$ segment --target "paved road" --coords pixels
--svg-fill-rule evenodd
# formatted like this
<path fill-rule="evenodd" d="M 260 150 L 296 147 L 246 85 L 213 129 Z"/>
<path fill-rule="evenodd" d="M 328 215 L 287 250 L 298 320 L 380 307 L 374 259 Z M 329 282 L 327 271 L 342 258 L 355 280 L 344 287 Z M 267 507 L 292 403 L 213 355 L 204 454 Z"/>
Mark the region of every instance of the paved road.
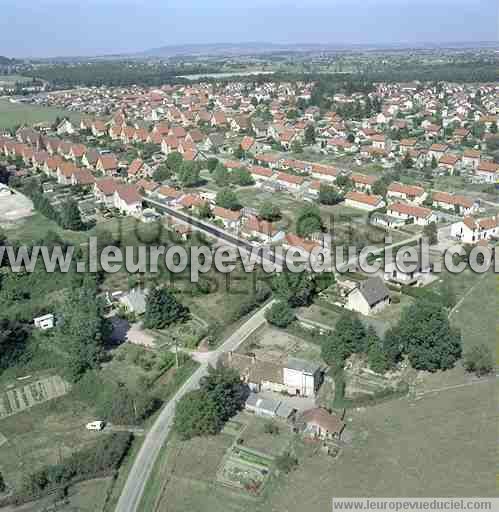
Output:
<path fill-rule="evenodd" d="M 161 449 L 171 430 L 176 402 L 188 392 L 196 389 L 199 385 L 201 378 L 207 374 L 209 364 L 214 364 L 223 353 L 234 350 L 258 328 L 265 323 L 264 313 L 274 302 L 270 302 L 254 314 L 225 341 L 217 350 L 213 351 L 211 355 L 185 383 L 163 409 L 147 436 L 135 460 L 116 508 L 116 512 L 138 512 L 141 499 L 148 479 Z"/>
<path fill-rule="evenodd" d="M 258 259 L 260 262 L 266 260 L 272 263 L 276 260 L 276 266 L 282 268 L 284 262 L 282 259 L 274 255 L 272 251 L 268 251 L 268 254 L 263 252 L 263 248 L 254 245 L 248 241 L 237 236 L 213 224 L 205 222 L 200 219 L 187 214 L 173 208 L 165 204 L 147 197 L 143 196 L 143 201 L 161 210 L 168 215 L 188 224 L 194 229 L 217 239 L 231 246 L 244 250 L 248 253 L 259 250 Z"/>

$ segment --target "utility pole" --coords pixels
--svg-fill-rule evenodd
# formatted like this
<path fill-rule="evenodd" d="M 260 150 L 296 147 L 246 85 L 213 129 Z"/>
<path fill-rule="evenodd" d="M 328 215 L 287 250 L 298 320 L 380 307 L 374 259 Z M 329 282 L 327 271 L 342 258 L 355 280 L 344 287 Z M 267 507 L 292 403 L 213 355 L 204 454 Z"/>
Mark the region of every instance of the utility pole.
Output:
<path fill-rule="evenodd" d="M 175 349 L 176 365 L 177 370 L 179 367 L 178 349 L 178 340 L 176 335 L 173 336 L 173 337 L 175 344 Z"/>

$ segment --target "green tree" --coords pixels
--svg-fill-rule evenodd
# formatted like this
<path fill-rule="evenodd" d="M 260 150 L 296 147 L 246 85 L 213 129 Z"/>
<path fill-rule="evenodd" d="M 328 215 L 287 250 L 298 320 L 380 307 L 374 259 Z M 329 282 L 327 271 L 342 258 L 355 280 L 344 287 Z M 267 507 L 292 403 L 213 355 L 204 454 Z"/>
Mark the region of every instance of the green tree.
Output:
<path fill-rule="evenodd" d="M 219 161 L 218 159 L 214 157 L 211 157 L 207 159 L 206 164 L 207 168 L 211 174 L 215 169 L 216 169 L 219 163 Z"/>
<path fill-rule="evenodd" d="M 62 319 L 55 334 L 57 341 L 62 349 L 67 353 L 66 373 L 68 378 L 74 382 L 78 380 L 87 370 L 97 368 L 103 356 L 104 341 L 108 333 L 108 323 L 103 319 L 102 303 L 97 298 L 97 290 L 95 281 L 90 277 L 86 277 L 83 282 L 81 288 L 74 288 L 68 292 L 60 310 Z"/>
<path fill-rule="evenodd" d="M 348 189 L 352 188 L 352 181 L 350 177 L 346 175 L 342 174 L 341 174 L 337 176 L 336 181 L 336 185 L 341 188 Z"/>
<path fill-rule="evenodd" d="M 352 353 L 367 352 L 367 338 L 365 329 L 361 321 L 353 314 L 347 311 L 337 320 L 333 333 L 325 338 L 322 344 L 322 356 L 325 361 L 336 370 L 343 368 L 345 361 Z"/>
<path fill-rule="evenodd" d="M 166 166 L 170 169 L 172 173 L 174 173 L 178 172 L 181 168 L 183 161 L 183 157 L 181 153 L 175 151 L 168 154 L 166 160 Z"/>
<path fill-rule="evenodd" d="M 282 272 L 274 275 L 271 283 L 277 297 L 283 301 L 285 301 L 292 307 L 300 307 L 309 305 L 313 298 L 315 291 L 315 282 L 307 272 L 298 272 L 294 273 L 290 272 Z"/>
<path fill-rule="evenodd" d="M 381 340 L 372 326 L 369 326 L 367 333 L 367 339 L 366 341 L 368 353 L 368 363 L 370 368 L 375 372 L 381 374 L 385 373 L 388 369 L 388 361 L 385 353 L 383 349 L 382 341 Z"/>
<path fill-rule="evenodd" d="M 400 335 L 399 329 L 397 327 L 393 327 L 386 332 L 382 344 L 384 353 L 389 367 L 393 367 L 401 360 L 403 352 L 403 341 Z"/>
<path fill-rule="evenodd" d="M 306 128 L 304 134 L 304 138 L 306 146 L 307 145 L 311 145 L 315 144 L 316 140 L 315 127 L 311 124 L 309 124 Z"/>
<path fill-rule="evenodd" d="M 435 156 L 433 156 L 431 162 L 431 169 L 436 169 L 438 166 L 438 162 Z"/>
<path fill-rule="evenodd" d="M 423 235 L 428 238 L 428 242 L 430 245 L 434 245 L 438 243 L 438 228 L 436 222 L 432 222 L 424 226 L 423 231 Z"/>
<path fill-rule="evenodd" d="M 156 287 L 149 291 L 146 298 L 146 308 L 144 316 L 144 326 L 149 329 L 163 329 L 175 322 L 180 321 L 184 321 L 187 317 L 189 313 L 189 309 L 179 302 L 176 298 L 174 294 L 170 289 L 163 287 Z"/>
<path fill-rule="evenodd" d="M 279 206 L 267 200 L 262 203 L 258 211 L 258 216 L 262 219 L 271 222 L 281 219 L 281 211 Z"/>
<path fill-rule="evenodd" d="M 215 170 L 213 175 L 215 183 L 219 186 L 222 187 L 226 186 L 230 184 L 230 175 L 228 169 L 220 162 L 217 166 Z"/>
<path fill-rule="evenodd" d="M 181 166 L 179 171 L 177 175 L 180 182 L 183 186 L 187 187 L 191 187 L 195 186 L 199 183 L 200 179 L 200 170 L 198 164 L 195 162 L 188 161 L 184 161 Z"/>
<path fill-rule="evenodd" d="M 446 310 L 442 305 L 435 301 L 424 299 L 420 299 L 405 309 L 402 314 L 398 327 L 400 338 L 404 344 L 404 351 L 408 356 L 410 362 L 414 369 L 432 371 L 450 369 L 461 356 L 462 345 L 460 331 L 451 327 Z"/>
<path fill-rule="evenodd" d="M 208 201 L 205 201 L 199 206 L 197 210 L 199 217 L 203 219 L 210 218 L 212 214 L 210 205 Z"/>
<path fill-rule="evenodd" d="M 254 178 L 248 170 L 244 168 L 235 169 L 232 173 L 232 182 L 238 185 L 243 186 L 250 186 L 255 184 Z"/>
<path fill-rule="evenodd" d="M 488 374 L 492 372 L 495 366 L 492 352 L 488 346 L 484 344 L 480 344 L 472 347 L 464 353 L 464 367 L 469 372 L 473 372 L 480 377 Z"/>
<path fill-rule="evenodd" d="M 30 330 L 27 325 L 6 319 L 0 319 L 0 371 L 16 366 L 18 364 L 25 353 L 29 339 Z M 1 305 L 5 308 L 5 303 Z"/>
<path fill-rule="evenodd" d="M 290 473 L 293 470 L 297 467 L 298 461 L 296 457 L 292 455 L 288 452 L 283 454 L 276 457 L 275 460 L 276 466 L 278 470 L 286 474 Z"/>
<path fill-rule="evenodd" d="M 152 175 L 153 180 L 159 183 L 160 183 L 172 177 L 173 173 L 173 172 L 169 166 L 165 163 L 157 167 L 154 171 Z"/>
<path fill-rule="evenodd" d="M 493 134 L 497 134 L 498 132 L 498 127 L 497 122 L 495 122 L 491 124 L 490 131 Z"/>
<path fill-rule="evenodd" d="M 200 380 L 200 388 L 206 393 L 208 397 L 215 405 L 217 416 L 220 422 L 224 423 L 236 414 L 243 408 L 246 397 L 246 391 L 239 374 L 237 370 L 221 365 L 215 367 L 209 366 L 207 375 Z"/>
<path fill-rule="evenodd" d="M 343 195 L 333 186 L 321 183 L 319 193 L 319 203 L 329 205 L 334 205 L 340 203 L 343 199 Z"/>
<path fill-rule="evenodd" d="M 174 425 L 174 429 L 183 440 L 187 440 L 197 436 L 213 435 L 220 431 L 222 424 L 217 414 L 217 409 L 215 404 L 206 391 L 199 389 L 188 393 L 178 401 L 175 408 Z"/>
<path fill-rule="evenodd" d="M 410 152 L 406 152 L 402 161 L 402 164 L 405 169 L 410 169 L 413 167 L 414 163 L 409 153 Z"/>
<path fill-rule="evenodd" d="M 241 146 L 242 145 L 238 145 L 234 152 L 234 157 L 239 160 L 243 158 L 244 156 L 244 151 Z"/>
<path fill-rule="evenodd" d="M 61 224 L 64 229 L 76 231 L 81 230 L 84 226 L 77 203 L 74 199 L 69 199 L 63 206 L 60 216 Z"/>
<path fill-rule="evenodd" d="M 293 310 L 290 306 L 288 302 L 282 300 L 275 303 L 266 311 L 265 316 L 266 320 L 271 324 L 276 326 L 280 328 L 284 328 L 288 326 L 295 319 L 295 315 Z"/>
<path fill-rule="evenodd" d="M 221 207 L 232 210 L 238 210 L 242 208 L 242 206 L 238 198 L 236 193 L 232 190 L 225 188 L 218 192 L 216 196 L 216 204 Z"/>
<path fill-rule="evenodd" d="M 296 231 L 299 236 L 303 237 L 307 237 L 315 233 L 321 232 L 323 228 L 323 225 L 319 207 L 317 205 L 307 204 L 299 209 L 297 216 Z"/>

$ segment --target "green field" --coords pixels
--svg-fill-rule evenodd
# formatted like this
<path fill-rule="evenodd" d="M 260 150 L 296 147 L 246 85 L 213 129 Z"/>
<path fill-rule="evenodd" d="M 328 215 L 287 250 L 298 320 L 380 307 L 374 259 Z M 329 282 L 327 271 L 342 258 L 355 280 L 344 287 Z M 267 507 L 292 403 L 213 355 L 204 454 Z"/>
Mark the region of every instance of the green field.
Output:
<path fill-rule="evenodd" d="M 42 122 L 53 123 L 59 117 L 68 117 L 75 122 L 80 120 L 80 114 L 60 109 L 27 104 L 15 104 L 4 99 L 0 99 L 0 129 L 12 129 L 19 125 L 31 125 Z"/>

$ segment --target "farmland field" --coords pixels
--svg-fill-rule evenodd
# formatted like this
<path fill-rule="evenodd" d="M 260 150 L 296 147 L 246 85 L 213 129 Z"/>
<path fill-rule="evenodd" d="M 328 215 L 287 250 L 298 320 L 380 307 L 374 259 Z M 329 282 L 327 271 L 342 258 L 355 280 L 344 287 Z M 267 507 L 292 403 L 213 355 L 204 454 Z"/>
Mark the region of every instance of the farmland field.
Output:
<path fill-rule="evenodd" d="M 31 125 L 42 122 L 53 123 L 59 117 L 68 117 L 74 121 L 78 121 L 80 117 L 79 113 L 69 112 L 65 110 L 28 104 L 12 103 L 4 99 L 0 99 L 0 129 L 11 129 L 19 125 Z"/>

